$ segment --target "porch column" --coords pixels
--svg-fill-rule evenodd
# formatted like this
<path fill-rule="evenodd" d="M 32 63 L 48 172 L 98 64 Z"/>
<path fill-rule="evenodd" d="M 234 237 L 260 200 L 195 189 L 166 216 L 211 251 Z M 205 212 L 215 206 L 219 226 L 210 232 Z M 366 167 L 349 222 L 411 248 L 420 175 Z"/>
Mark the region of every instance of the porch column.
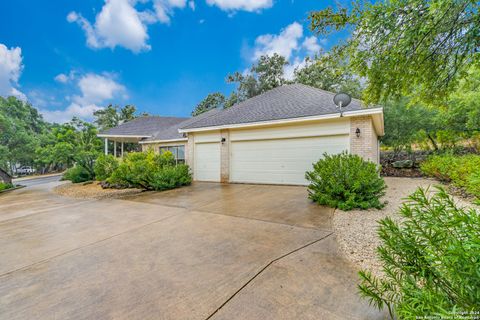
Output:
<path fill-rule="evenodd" d="M 114 143 L 114 157 L 117 157 L 117 144 L 115 140 Z"/>
<path fill-rule="evenodd" d="M 105 146 L 104 151 L 105 149 L 104 153 L 105 151 L 105 155 L 108 155 L 108 140 L 109 139 L 105 138 Z"/>
<path fill-rule="evenodd" d="M 121 156 L 123 159 L 124 153 L 124 143 L 122 140 L 121 145 Z"/>

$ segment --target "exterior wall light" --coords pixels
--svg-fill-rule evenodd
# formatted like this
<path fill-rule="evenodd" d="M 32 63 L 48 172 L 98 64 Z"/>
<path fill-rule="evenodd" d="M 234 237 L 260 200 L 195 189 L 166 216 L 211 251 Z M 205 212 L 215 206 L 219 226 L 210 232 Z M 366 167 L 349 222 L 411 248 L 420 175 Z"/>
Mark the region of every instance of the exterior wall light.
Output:
<path fill-rule="evenodd" d="M 223 137 L 221 139 L 222 144 L 223 143 L 227 140 Z"/>
<path fill-rule="evenodd" d="M 361 131 L 359 130 L 361 129 L 357 128 L 356 129 L 355 133 L 357 138 L 361 137 L 360 136 Z"/>

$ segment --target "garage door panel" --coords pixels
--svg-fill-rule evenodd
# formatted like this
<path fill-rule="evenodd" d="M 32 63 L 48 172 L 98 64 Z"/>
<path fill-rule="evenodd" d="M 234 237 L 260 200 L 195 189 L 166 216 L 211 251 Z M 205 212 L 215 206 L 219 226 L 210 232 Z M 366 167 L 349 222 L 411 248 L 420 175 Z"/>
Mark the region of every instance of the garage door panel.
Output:
<path fill-rule="evenodd" d="M 317 137 L 307 138 L 249 141 L 236 141 L 231 143 L 231 165 L 230 178 L 232 182 L 268 183 L 283 184 L 307 184 L 305 177 L 305 172 L 312 169 L 312 164 L 322 158 L 324 153 L 335 154 L 349 149 L 349 139 L 348 135 L 338 135 L 340 136 Z"/>
<path fill-rule="evenodd" d="M 213 143 L 200 143 L 195 145 L 195 153 L 194 160 L 195 158 L 194 170 L 195 180 L 200 181 L 213 181 L 217 182 L 220 181 L 220 144 L 217 142 Z"/>

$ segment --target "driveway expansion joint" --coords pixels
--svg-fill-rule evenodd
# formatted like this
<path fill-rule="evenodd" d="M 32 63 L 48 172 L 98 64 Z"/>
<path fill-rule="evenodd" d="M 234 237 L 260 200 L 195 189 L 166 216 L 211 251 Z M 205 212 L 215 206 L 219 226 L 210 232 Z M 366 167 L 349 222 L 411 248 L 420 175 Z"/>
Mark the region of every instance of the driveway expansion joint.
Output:
<path fill-rule="evenodd" d="M 245 288 L 273 264 L 290 255 L 308 247 L 317 243 L 331 236 L 335 232 L 330 232 L 330 233 L 320 238 L 310 242 L 304 245 L 286 253 L 272 260 L 268 263 L 260 270 L 256 273 L 246 282 L 237 290 L 224 302 L 204 320 L 209 320 L 216 314 L 236 296 Z"/>

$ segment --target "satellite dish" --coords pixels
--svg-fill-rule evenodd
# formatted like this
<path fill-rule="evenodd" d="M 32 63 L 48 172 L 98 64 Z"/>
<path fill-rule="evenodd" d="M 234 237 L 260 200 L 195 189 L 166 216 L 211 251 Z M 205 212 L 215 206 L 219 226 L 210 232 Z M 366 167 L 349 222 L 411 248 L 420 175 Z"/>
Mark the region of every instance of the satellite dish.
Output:
<path fill-rule="evenodd" d="M 338 93 L 334 96 L 333 100 L 336 106 L 341 109 L 349 105 L 351 101 L 351 96 L 346 93 Z"/>

